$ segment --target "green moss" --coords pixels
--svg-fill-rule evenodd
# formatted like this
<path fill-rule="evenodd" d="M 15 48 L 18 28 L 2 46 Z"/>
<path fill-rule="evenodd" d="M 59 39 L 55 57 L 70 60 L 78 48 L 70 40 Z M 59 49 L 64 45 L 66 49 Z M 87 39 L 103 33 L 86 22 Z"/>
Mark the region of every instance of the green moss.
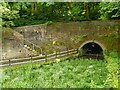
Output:
<path fill-rule="evenodd" d="M 13 30 L 10 28 L 3 28 L 2 31 L 2 38 L 4 39 L 8 39 L 12 37 L 13 35 Z"/>
<path fill-rule="evenodd" d="M 82 38 L 86 38 L 87 36 L 87 34 L 83 35 L 82 34 Z"/>

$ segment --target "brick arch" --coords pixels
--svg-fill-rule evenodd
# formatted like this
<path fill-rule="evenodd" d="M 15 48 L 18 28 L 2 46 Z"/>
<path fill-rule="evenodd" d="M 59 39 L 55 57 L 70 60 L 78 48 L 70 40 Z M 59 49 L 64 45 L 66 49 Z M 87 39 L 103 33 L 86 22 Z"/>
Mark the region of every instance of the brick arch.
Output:
<path fill-rule="evenodd" d="M 86 57 L 89 58 L 104 59 L 103 50 L 104 52 L 105 48 L 102 44 L 95 40 L 90 40 L 88 41 L 84 41 L 86 42 L 82 43 L 79 49 L 79 52 L 80 56 Z"/>
<path fill-rule="evenodd" d="M 102 49 L 104 52 L 106 50 L 105 46 L 99 42 L 95 40 L 89 40 L 84 42 L 80 45 L 79 50 L 81 50 L 81 49 L 85 44 L 90 43 L 95 43 L 99 45 Z"/>

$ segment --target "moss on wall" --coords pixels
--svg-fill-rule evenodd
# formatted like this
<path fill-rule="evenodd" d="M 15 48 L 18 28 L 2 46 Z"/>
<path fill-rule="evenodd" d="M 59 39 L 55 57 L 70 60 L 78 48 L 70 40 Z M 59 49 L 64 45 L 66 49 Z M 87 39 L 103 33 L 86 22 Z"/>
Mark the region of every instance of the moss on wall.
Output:
<path fill-rule="evenodd" d="M 65 23 L 61 22 L 53 23 L 49 25 L 36 25 L 28 26 L 18 27 L 14 29 L 24 35 L 25 38 L 38 45 L 43 48 L 43 51 L 48 51 L 48 53 L 51 52 L 69 49 L 75 48 L 79 48 L 81 44 L 85 42 L 85 41 L 94 40 L 98 41 L 99 42 L 105 46 L 107 50 L 117 50 L 118 52 L 118 48 L 119 44 L 118 39 L 120 34 L 118 35 L 119 28 L 120 24 L 120 20 L 116 20 L 111 21 L 91 21 L 73 22 Z M 65 47 L 64 49 L 62 48 Z M 33 35 L 34 34 L 36 35 Z"/>

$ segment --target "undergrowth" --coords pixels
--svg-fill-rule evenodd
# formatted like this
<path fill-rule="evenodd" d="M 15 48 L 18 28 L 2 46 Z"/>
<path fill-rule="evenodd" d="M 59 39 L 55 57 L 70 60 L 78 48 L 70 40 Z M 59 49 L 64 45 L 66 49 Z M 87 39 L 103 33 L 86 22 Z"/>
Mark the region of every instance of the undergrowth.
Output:
<path fill-rule="evenodd" d="M 86 59 L 76 57 L 68 58 L 64 60 L 61 61 L 57 59 L 58 60 L 54 63 L 38 64 L 34 65 L 30 63 L 29 65 L 24 65 L 19 68 L 13 67 L 14 68 L 4 69 L 4 76 L 2 80 L 2 88 L 118 88 L 118 60 L 117 53 L 111 53 L 109 56 L 107 55 L 104 60 Z"/>

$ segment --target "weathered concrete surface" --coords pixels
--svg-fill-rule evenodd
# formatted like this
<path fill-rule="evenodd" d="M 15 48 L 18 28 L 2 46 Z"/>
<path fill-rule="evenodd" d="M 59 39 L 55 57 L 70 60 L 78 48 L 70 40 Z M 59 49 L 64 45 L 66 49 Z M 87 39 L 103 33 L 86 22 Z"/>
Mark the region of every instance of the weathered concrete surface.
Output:
<path fill-rule="evenodd" d="M 13 29 L 23 35 L 24 38 L 30 41 L 35 44 L 40 46 L 42 48 L 43 52 L 52 53 L 56 51 L 60 51 L 68 49 L 76 48 L 80 48 L 82 44 L 88 41 L 95 41 L 101 44 L 102 48 L 109 51 L 119 51 L 120 53 L 120 44 L 119 38 L 120 34 L 118 33 L 120 29 L 120 20 L 114 20 L 110 21 L 91 21 L 73 22 L 65 23 L 61 22 L 55 23 L 48 25 L 43 25 L 45 24 L 27 26 L 17 27 Z"/>
<path fill-rule="evenodd" d="M 118 34 L 120 22 L 120 20 L 116 20 L 118 21 L 87 21 L 77 22 L 61 23 L 63 22 L 54 23 L 50 25 L 39 25 L 25 26 L 16 28 L 15 30 L 19 32 L 24 35 L 24 37 L 28 39 L 29 40 L 34 41 L 34 43 L 37 42 L 36 44 L 41 43 L 41 45 L 44 41 L 49 43 L 51 39 L 51 41 L 58 41 L 58 43 L 65 43 L 62 45 L 70 44 L 65 47 L 70 48 L 77 48 L 81 46 L 81 44 L 85 42 L 85 41 L 94 40 L 95 40 L 100 43 L 108 50 L 118 50 Z M 44 45 L 47 44 L 46 42 Z"/>
<path fill-rule="evenodd" d="M 67 23 L 62 23 L 62 24 L 60 23 L 52 25 L 48 25 L 50 26 L 46 29 L 49 29 L 46 31 L 50 32 L 51 31 L 52 33 L 52 30 L 59 32 L 66 33 L 67 37 L 72 38 L 77 37 L 78 42 L 76 43 L 72 43 L 77 45 L 74 46 L 79 47 L 80 47 L 82 43 L 83 43 L 90 40 L 95 40 L 103 45 L 106 49 L 107 50 L 117 50 L 118 52 L 118 48 L 120 45 L 118 41 L 119 37 L 118 39 L 118 34 L 120 23 L 120 21 L 85 21 L 83 22 L 79 22 L 73 23 L 75 22 Z M 79 37 L 80 36 L 82 37 Z"/>
<path fill-rule="evenodd" d="M 17 58 L 27 57 L 31 55 L 36 55 L 36 54 L 32 52 L 34 51 L 31 51 L 25 48 L 24 46 L 23 37 L 24 39 L 23 35 L 17 32 L 12 30 L 13 29 L 7 28 L 2 30 L 5 30 L 3 31 L 2 44 L 2 56 L 1 54 L 2 58 L 2 59 Z"/>

